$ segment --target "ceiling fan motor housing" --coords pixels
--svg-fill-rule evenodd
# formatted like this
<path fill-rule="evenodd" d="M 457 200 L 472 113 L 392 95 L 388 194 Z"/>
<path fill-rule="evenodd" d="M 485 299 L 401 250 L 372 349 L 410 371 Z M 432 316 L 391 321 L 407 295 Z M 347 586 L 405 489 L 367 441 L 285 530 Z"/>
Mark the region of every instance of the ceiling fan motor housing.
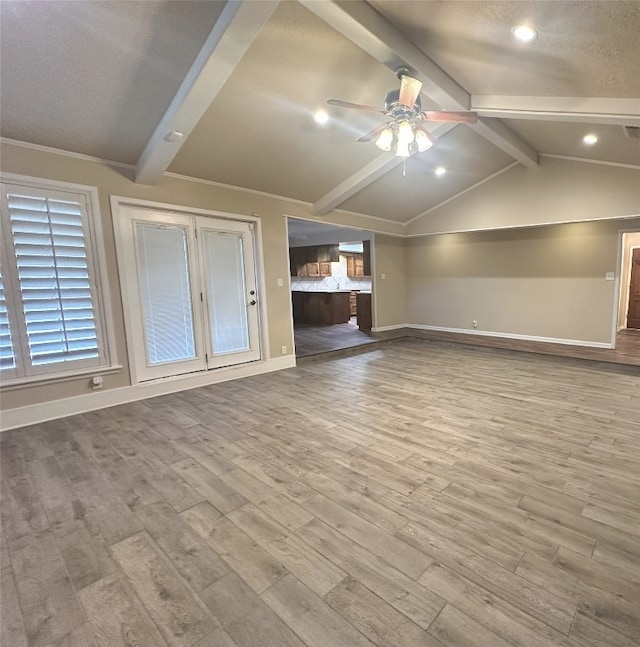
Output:
<path fill-rule="evenodd" d="M 421 100 L 419 96 L 417 97 L 413 107 L 404 106 L 399 103 L 400 90 L 398 89 L 388 91 L 385 97 L 385 108 L 388 114 L 394 118 L 414 118 L 421 112 Z"/>

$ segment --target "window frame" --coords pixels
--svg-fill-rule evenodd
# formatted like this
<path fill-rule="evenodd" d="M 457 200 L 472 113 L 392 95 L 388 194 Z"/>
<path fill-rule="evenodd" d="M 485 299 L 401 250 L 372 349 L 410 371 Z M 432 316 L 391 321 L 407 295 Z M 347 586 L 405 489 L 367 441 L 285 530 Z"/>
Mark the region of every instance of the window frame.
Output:
<path fill-rule="evenodd" d="M 0 371 L 2 387 L 20 386 L 34 383 L 70 379 L 84 375 L 100 374 L 122 368 L 116 364 L 116 354 L 113 346 L 114 332 L 105 253 L 98 192 L 97 187 L 3 172 L 0 177 L 3 188 L 0 198 L 3 204 L 3 213 L 6 202 L 5 184 L 10 188 L 23 187 L 26 192 L 42 192 L 47 198 L 58 199 L 63 196 L 72 197 L 81 204 L 84 235 L 83 240 L 86 253 L 98 343 L 98 357 L 87 360 L 71 360 L 36 366 L 31 365 L 17 271 L 13 261 L 3 264 L 3 282 L 12 339 L 16 368 Z M 14 259 L 13 245 L 8 212 L 0 215 L 2 223 L 2 253 L 6 259 Z"/>

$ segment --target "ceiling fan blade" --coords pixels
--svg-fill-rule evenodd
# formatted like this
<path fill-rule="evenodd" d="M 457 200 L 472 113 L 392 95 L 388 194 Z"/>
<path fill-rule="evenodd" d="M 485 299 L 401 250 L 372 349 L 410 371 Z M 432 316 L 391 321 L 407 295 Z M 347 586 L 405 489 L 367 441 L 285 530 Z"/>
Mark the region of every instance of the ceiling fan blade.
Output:
<path fill-rule="evenodd" d="M 385 123 L 384 123 L 366 134 L 355 140 L 360 143 L 366 143 L 371 141 L 377 138 L 382 131 L 390 125 Z"/>
<path fill-rule="evenodd" d="M 422 82 L 410 76 L 403 75 L 401 78 L 401 85 L 399 95 L 399 104 L 412 108 L 414 107 L 422 86 Z"/>
<path fill-rule="evenodd" d="M 339 100 L 334 99 L 330 99 L 326 101 L 329 105 L 333 105 L 341 107 L 361 110 L 365 110 L 374 112 L 382 114 L 386 114 L 386 110 L 369 106 L 347 102 Z"/>
<path fill-rule="evenodd" d="M 477 122 L 479 116 L 474 112 L 462 112 L 440 111 L 424 111 L 420 113 L 421 118 L 427 121 L 436 122 L 445 122 L 468 123 L 472 124 Z"/>

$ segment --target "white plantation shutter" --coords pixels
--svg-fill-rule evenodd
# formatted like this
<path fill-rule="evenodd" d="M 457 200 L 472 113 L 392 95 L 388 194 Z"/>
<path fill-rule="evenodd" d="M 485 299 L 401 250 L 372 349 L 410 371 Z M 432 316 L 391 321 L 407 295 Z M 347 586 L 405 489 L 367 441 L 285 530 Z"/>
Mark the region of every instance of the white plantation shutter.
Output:
<path fill-rule="evenodd" d="M 6 318 L 6 337 L 3 318 L 4 311 L 0 310 L 0 324 L 3 335 L 1 345 L 3 369 L 6 343 L 20 344 L 24 366 L 17 366 L 18 375 L 26 376 L 70 370 L 105 364 L 95 283 L 86 197 L 80 194 L 24 186 L 3 184 L 3 226 L 7 252 L 6 272 L 11 272 L 17 294 L 6 300 L 13 309 Z M 9 336 L 9 323 L 12 319 L 18 323 Z"/>
<path fill-rule="evenodd" d="M 4 282 L 0 273 L 0 370 L 5 371 L 15 371 L 16 365 L 16 361 L 11 334 L 6 300 L 5 297 Z"/>

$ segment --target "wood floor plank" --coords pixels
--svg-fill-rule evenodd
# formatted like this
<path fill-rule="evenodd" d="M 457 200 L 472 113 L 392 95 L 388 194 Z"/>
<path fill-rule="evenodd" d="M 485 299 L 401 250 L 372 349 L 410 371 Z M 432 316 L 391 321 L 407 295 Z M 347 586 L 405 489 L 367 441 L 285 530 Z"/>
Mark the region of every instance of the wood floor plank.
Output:
<path fill-rule="evenodd" d="M 100 580 L 83 589 L 79 594 L 94 634 L 99 645 L 134 645 L 142 647 L 163 647 L 167 644 L 142 603 L 129 585 L 117 573 Z"/>
<path fill-rule="evenodd" d="M 206 500 L 223 513 L 227 512 L 247 503 L 245 497 L 193 459 L 189 458 L 176 462 L 171 465 L 172 469 Z"/>
<path fill-rule="evenodd" d="M 352 625 L 346 621 L 321 598 L 317 596 L 292 575 L 288 575 L 274 585 L 261 596 L 282 620 L 310 647 L 319 647 L 330 646 L 341 647 L 345 645 L 352 647 L 372 647 L 372 643 Z"/>
<path fill-rule="evenodd" d="M 530 585 L 527 581 L 507 570 L 440 535 L 429 528 L 411 522 L 398 533 L 413 545 L 422 549 L 436 561 L 447 566 L 498 596 L 562 632 L 568 634 L 576 607 L 534 585 Z"/>
<path fill-rule="evenodd" d="M 421 577 L 421 581 L 425 587 L 439 595 L 465 614 L 488 628 L 511 644 L 521 647 L 556 647 L 565 638 L 565 634 L 522 610 L 455 571 L 439 564 L 432 564 Z"/>
<path fill-rule="evenodd" d="M 9 549 L 29 647 L 42 647 L 62 637 L 84 623 L 84 614 L 66 570 L 64 562 L 58 550 L 52 533 L 48 529 L 36 534 L 23 536 L 9 541 Z"/>
<path fill-rule="evenodd" d="M 203 503 L 184 511 L 181 515 L 194 529 L 257 593 L 261 593 L 287 574 L 286 569 L 237 526 L 228 519 L 220 516 L 218 512 L 208 503 Z"/>
<path fill-rule="evenodd" d="M 13 647 L 28 647 L 27 637 L 12 568 L 7 556 L 3 558 L 0 570 L 0 600 L 2 603 L 2 611 L 0 614 L 0 645 L 9 645 Z M 3 539 L 3 553 L 7 550 Z"/>
<path fill-rule="evenodd" d="M 122 541 L 112 547 L 113 555 L 125 573 L 168 645 L 177 646 L 192 646 L 214 629 L 217 624 L 205 606 L 183 582 L 174 567 L 152 542 L 146 533 L 141 533 Z"/>
<path fill-rule="evenodd" d="M 451 647 L 511 647 L 508 643 L 479 623 L 449 604 L 447 604 L 429 628 L 429 633 L 437 638 L 444 645 Z"/>
<path fill-rule="evenodd" d="M 225 575 L 229 570 L 226 564 L 198 534 L 165 501 L 138 508 L 136 515 L 156 543 L 165 553 L 182 576 L 197 593 Z"/>
<path fill-rule="evenodd" d="M 348 577 L 326 594 L 325 600 L 332 608 L 348 621 L 372 642 L 380 647 L 387 647 L 391 645 L 401 645 L 405 647 L 441 647 L 441 643 L 436 639 L 430 636 L 427 632 L 373 593 L 353 578 Z"/>
<path fill-rule="evenodd" d="M 343 570 L 362 583 L 377 595 L 426 630 L 444 604 L 444 600 L 420 585 L 376 556 L 319 520 L 313 520 L 297 531 L 297 535 L 316 550 Z"/>
<path fill-rule="evenodd" d="M 304 647 L 304 644 L 292 631 L 252 589 L 239 577 L 234 573 L 230 573 L 202 592 L 201 597 L 226 632 L 238 647 Z"/>
<path fill-rule="evenodd" d="M 329 499 L 319 494 L 304 502 L 303 507 L 323 521 L 390 564 L 406 575 L 415 579 L 422 573 L 432 561 L 423 553 L 390 534 L 368 522 Z"/>
<path fill-rule="evenodd" d="M 632 604 L 599 587 L 584 581 L 576 574 L 540 559 L 532 555 L 525 555 L 517 569 L 516 573 L 529 581 L 547 589 L 555 595 L 574 601 L 579 610 L 598 619 L 620 633 L 633 639 L 640 640 L 640 604 L 636 603 Z"/>

